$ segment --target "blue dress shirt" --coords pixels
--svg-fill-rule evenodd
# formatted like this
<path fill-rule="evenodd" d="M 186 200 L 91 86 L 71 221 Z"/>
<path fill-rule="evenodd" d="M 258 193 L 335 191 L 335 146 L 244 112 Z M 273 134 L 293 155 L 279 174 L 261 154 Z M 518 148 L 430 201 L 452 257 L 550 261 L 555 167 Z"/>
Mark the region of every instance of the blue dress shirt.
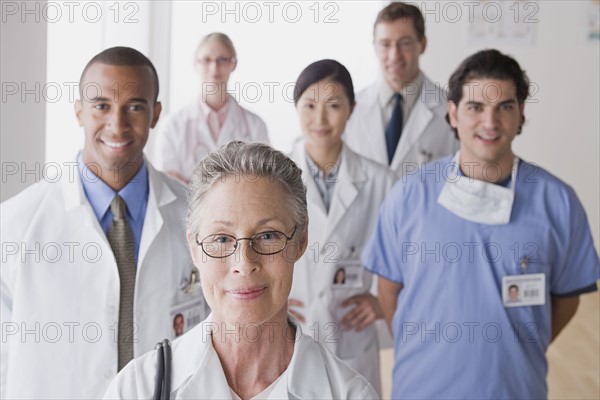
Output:
<path fill-rule="evenodd" d="M 118 194 L 123 198 L 127 206 L 127 220 L 131 228 L 135 245 L 135 256 L 137 261 L 139 253 L 139 248 L 146 210 L 148 202 L 149 189 L 148 172 L 145 160 L 136 174 Z M 80 153 L 77 158 L 80 176 L 85 194 L 105 234 L 108 234 L 108 230 L 112 223 L 113 217 L 110 207 L 111 202 L 117 193 L 97 176 L 94 172 L 87 167 L 83 161 Z"/>

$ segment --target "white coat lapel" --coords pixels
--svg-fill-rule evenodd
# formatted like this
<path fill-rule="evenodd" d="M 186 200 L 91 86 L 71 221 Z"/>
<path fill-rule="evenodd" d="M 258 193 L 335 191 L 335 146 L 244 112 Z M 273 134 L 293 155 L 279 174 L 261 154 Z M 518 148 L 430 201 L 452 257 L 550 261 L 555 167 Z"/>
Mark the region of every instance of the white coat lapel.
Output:
<path fill-rule="evenodd" d="M 207 150 L 205 150 L 206 144 L 212 144 L 208 147 L 211 149 L 216 147 L 216 143 L 210 132 L 207 122 L 207 118 L 200 103 L 202 98 L 199 98 L 195 108 L 191 111 L 194 116 L 194 122 L 196 125 L 195 131 L 198 137 L 193 139 L 193 143 L 195 143 L 196 151 L 198 153 L 202 153 Z"/>
<path fill-rule="evenodd" d="M 298 140 L 294 146 L 294 150 L 292 154 L 292 158 L 302 170 L 302 178 L 307 188 L 307 202 L 309 203 L 309 207 L 313 207 L 321 213 L 320 217 L 326 218 L 327 212 L 324 203 L 314 179 L 315 179 L 312 173 L 308 166 L 307 159 L 307 155 L 305 147 L 305 140 Z"/>
<path fill-rule="evenodd" d="M 404 160 L 420 137 L 424 132 L 427 126 L 433 118 L 434 114 L 428 103 L 422 100 L 427 98 L 426 94 L 432 91 L 431 85 L 428 80 L 424 78 L 423 82 L 423 86 L 414 107 L 409 116 L 408 120 L 403 128 L 401 137 L 396 151 L 393 158 L 391 168 L 394 170 L 398 170 Z"/>
<path fill-rule="evenodd" d="M 301 335 L 298 328 L 293 356 L 289 366 L 288 385 L 289 398 L 296 399 L 332 399 L 331 384 L 328 380 L 329 376 L 324 365 L 324 357 L 318 345 L 310 338 Z"/>
<path fill-rule="evenodd" d="M 90 203 L 87 199 L 84 191 L 79 170 L 77 170 L 73 182 L 69 182 L 69 179 L 63 178 L 60 183 L 63 196 L 66 215 L 69 220 L 64 223 L 70 227 L 76 227 L 83 232 L 88 232 L 89 229 L 93 229 L 98 238 L 98 242 L 101 242 L 110 249 L 106 236 L 95 215 Z"/>
<path fill-rule="evenodd" d="M 215 350 L 207 348 L 205 356 L 202 360 L 196 371 L 182 387 L 177 394 L 176 399 L 219 399 L 230 399 L 231 395 L 228 383 L 224 374 L 222 366 Z M 205 346 L 213 346 L 209 343 L 206 343 Z"/>
<path fill-rule="evenodd" d="M 387 147 L 385 139 L 385 124 L 383 120 L 383 113 L 380 105 L 378 99 L 379 83 L 377 82 L 369 88 L 365 101 L 367 103 L 364 115 L 359 118 L 364 123 L 361 127 L 364 137 L 360 148 L 368 149 L 364 154 L 368 157 L 377 160 L 387 160 Z"/>
<path fill-rule="evenodd" d="M 149 191 L 148 201 L 139 248 L 138 265 L 142 265 L 144 258 L 153 242 L 158 235 L 164 223 L 163 217 L 160 208 L 176 200 L 176 195 L 170 189 L 163 179 L 146 159 L 146 164 L 148 169 Z"/>
<path fill-rule="evenodd" d="M 355 154 L 344 144 L 340 155 L 341 157 L 340 169 L 331 202 L 327 222 L 328 220 L 324 242 L 328 241 L 335 231 L 336 228 L 347 212 L 359 193 L 356 183 L 363 181 L 365 177 L 361 170 L 360 172 L 358 161 Z"/>
<path fill-rule="evenodd" d="M 292 158 L 302 170 L 302 179 L 307 188 L 307 200 L 308 214 L 313 216 L 313 220 L 309 222 L 309 237 L 312 242 L 320 243 L 324 246 L 325 230 L 321 229 L 314 229 L 322 225 L 316 221 L 327 221 L 327 212 L 322 198 L 307 163 L 307 156 L 305 146 L 305 141 L 301 138 L 295 142 L 292 154 Z"/>
<path fill-rule="evenodd" d="M 235 100 L 232 96 L 228 95 L 229 100 L 229 108 L 218 138 L 218 144 L 219 146 L 227 143 L 234 139 L 248 141 L 250 140 L 247 124 L 245 120 L 244 111 L 240 105 Z"/>

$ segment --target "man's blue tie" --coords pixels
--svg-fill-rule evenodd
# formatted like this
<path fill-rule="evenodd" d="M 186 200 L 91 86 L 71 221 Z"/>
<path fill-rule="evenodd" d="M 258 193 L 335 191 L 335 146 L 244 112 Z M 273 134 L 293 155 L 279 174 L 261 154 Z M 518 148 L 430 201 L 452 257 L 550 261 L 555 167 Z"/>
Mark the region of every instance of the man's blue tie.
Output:
<path fill-rule="evenodd" d="M 393 100 L 394 102 L 392 114 L 385 132 L 388 157 L 389 164 L 391 165 L 401 134 L 403 126 L 403 121 L 402 98 L 401 94 L 395 93 Z"/>

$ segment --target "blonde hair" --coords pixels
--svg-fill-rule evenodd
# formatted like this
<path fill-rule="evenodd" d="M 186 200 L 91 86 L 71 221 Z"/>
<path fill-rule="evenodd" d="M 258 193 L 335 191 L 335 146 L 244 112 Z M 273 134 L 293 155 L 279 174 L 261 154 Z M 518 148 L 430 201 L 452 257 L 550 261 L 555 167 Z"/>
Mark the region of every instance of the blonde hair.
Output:
<path fill-rule="evenodd" d="M 233 57 L 237 57 L 236 51 L 232 41 L 226 34 L 218 32 L 213 32 L 203 37 L 200 41 L 196 49 L 196 55 L 200 50 L 207 42 L 211 40 L 215 40 L 221 44 L 225 47 L 231 52 Z"/>

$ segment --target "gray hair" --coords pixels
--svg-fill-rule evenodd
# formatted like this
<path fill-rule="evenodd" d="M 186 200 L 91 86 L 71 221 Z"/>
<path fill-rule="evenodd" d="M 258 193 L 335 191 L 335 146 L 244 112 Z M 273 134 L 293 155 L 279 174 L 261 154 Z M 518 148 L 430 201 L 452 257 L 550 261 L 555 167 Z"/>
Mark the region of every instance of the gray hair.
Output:
<path fill-rule="evenodd" d="M 230 176 L 242 177 L 251 175 L 266 178 L 279 183 L 286 189 L 289 195 L 291 212 L 299 233 L 303 233 L 308 217 L 306 194 L 306 187 L 302 180 L 302 171 L 297 164 L 281 152 L 264 143 L 247 143 L 240 141 L 232 141 L 209 153 L 194 170 L 188 189 L 188 196 L 187 227 L 192 234 L 196 234 L 203 210 L 202 204 L 207 194 L 215 183 L 221 181 Z"/>

